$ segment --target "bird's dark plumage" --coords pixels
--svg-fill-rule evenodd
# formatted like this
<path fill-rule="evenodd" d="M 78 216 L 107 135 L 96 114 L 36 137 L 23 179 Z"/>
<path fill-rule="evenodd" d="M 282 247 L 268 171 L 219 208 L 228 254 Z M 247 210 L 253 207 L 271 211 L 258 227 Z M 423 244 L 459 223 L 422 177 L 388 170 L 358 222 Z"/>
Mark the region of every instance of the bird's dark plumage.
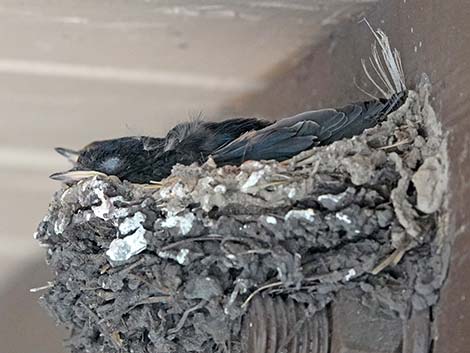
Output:
<path fill-rule="evenodd" d="M 56 173 L 50 176 L 56 180 L 71 182 L 81 177 L 94 175 L 92 173 L 76 173 L 80 171 L 92 171 L 110 175 L 115 175 L 122 179 L 137 183 L 147 183 L 151 181 L 158 181 L 168 176 L 171 172 L 172 167 L 176 164 L 188 165 L 197 162 L 201 163 L 206 160 L 211 153 L 225 144 L 237 138 L 246 132 L 264 128 L 273 123 L 268 121 L 254 118 L 236 118 L 218 122 L 212 122 L 196 121 L 179 124 L 169 131 L 165 138 L 157 138 L 142 136 L 120 138 L 93 142 L 79 151 L 75 151 L 63 148 L 56 148 L 57 152 L 74 162 L 74 166 L 70 171 L 63 173 Z"/>
<path fill-rule="evenodd" d="M 251 118 L 240 118 L 217 122 L 208 122 L 198 121 L 179 124 L 169 131 L 165 138 L 140 137 L 129 137 L 93 142 L 77 152 L 78 158 L 72 171 L 94 171 L 110 175 L 115 175 L 122 179 L 137 183 L 147 183 L 160 180 L 170 175 L 174 165 L 178 164 L 189 165 L 195 162 L 202 163 L 211 155 L 217 165 L 238 165 L 247 160 L 265 160 L 274 159 L 280 161 L 287 159 L 311 147 L 329 144 L 335 141 L 362 133 L 365 129 L 373 127 L 404 102 L 407 93 L 394 94 L 391 98 L 350 104 L 338 109 L 328 109 L 306 112 L 274 122 Z M 53 174 L 54 179 L 63 180 L 72 174 L 68 172 Z M 65 151 L 71 150 L 58 149 L 59 154 Z"/>
<path fill-rule="evenodd" d="M 282 119 L 271 125 L 258 131 L 249 132 L 215 151 L 212 155 L 217 165 L 238 164 L 246 160 L 273 159 L 281 161 L 290 158 L 304 150 L 315 146 L 324 145 L 346 138 L 350 138 L 361 133 L 366 129 L 375 126 L 391 112 L 401 105 L 406 97 L 406 92 L 394 95 L 389 99 L 375 100 L 350 104 L 338 109 L 328 109 L 305 112 L 289 118 Z"/>

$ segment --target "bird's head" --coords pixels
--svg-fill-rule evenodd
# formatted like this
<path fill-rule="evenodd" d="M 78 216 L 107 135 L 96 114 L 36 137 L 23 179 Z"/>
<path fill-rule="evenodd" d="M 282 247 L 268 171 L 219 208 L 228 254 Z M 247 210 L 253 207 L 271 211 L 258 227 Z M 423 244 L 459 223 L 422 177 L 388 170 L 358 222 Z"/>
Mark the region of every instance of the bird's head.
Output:
<path fill-rule="evenodd" d="M 86 178 L 99 175 L 112 175 L 134 182 L 139 182 L 138 173 L 139 168 L 145 169 L 145 165 L 149 158 L 160 152 L 163 148 L 164 139 L 145 137 L 125 137 L 120 138 L 93 142 L 78 151 L 62 148 L 56 148 L 57 152 L 65 157 L 73 163 L 73 168 L 65 172 L 54 173 L 50 177 L 55 180 L 70 183 Z"/>

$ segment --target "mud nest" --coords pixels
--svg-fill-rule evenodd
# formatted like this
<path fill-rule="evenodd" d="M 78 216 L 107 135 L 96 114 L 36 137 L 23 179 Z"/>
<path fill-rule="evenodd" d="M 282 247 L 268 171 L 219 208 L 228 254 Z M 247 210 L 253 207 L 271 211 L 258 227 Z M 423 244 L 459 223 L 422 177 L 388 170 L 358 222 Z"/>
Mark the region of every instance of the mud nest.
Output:
<path fill-rule="evenodd" d="M 446 272 L 447 257 L 444 227 L 446 180 L 445 143 L 434 114 L 428 102 L 428 90 L 424 87 L 419 93 L 411 92 L 405 104 L 378 126 L 354 138 L 307 151 L 286 162 L 246 162 L 242 166 L 217 168 L 210 161 L 202 166 L 177 166 L 160 189 L 138 186 L 112 177 L 88 179 L 60 190 L 55 194 L 47 215 L 40 225 L 35 237 L 48 248 L 47 262 L 56 275 L 40 301 L 59 323 L 71 331 L 66 343 L 72 352 L 244 352 L 243 318 L 256 298 L 268 296 L 304 303 L 306 312 L 313 314 L 328 305 L 342 289 L 360 290 L 379 309 L 390 310 L 400 317 L 407 317 L 412 309 L 423 310 L 435 304 Z"/>

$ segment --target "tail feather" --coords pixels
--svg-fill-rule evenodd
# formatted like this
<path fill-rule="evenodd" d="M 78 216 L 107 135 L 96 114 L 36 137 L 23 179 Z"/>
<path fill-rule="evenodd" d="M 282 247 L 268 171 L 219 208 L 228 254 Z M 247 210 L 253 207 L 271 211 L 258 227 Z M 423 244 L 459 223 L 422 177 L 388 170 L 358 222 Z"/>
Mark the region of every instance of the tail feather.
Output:
<path fill-rule="evenodd" d="M 372 56 L 368 58 L 369 64 L 377 77 L 376 79 L 374 79 L 368 68 L 366 60 L 362 59 L 361 61 L 364 72 L 371 83 L 385 98 L 390 98 L 395 94 L 408 91 L 407 90 L 404 73 L 399 52 L 396 48 L 392 49 L 387 36 L 381 29 L 374 30 L 366 19 L 363 19 L 372 32 L 375 38 L 371 48 Z M 378 78 L 380 84 L 375 80 Z M 377 44 L 380 48 L 380 53 L 377 46 Z"/>

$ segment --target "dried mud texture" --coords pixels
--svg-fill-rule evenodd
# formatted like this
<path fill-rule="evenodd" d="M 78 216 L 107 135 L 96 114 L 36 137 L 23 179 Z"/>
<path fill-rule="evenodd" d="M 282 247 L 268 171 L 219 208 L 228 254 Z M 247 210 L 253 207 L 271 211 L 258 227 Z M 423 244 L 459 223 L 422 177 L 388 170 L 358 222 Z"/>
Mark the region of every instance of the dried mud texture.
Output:
<path fill-rule="evenodd" d="M 70 337 L 66 342 L 72 352 L 241 352 L 245 350 L 241 333 L 244 313 L 263 295 L 305 304 L 309 315 L 314 315 L 331 303 L 340 289 L 360 290 L 376 310 L 385 310 L 406 319 L 412 310 L 427 309 L 436 303 L 446 273 L 447 253 L 442 221 L 446 192 L 446 146 L 437 121 L 428 101 L 428 89 L 424 86 L 419 93 L 411 92 L 406 103 L 383 123 L 357 137 L 305 152 L 286 162 L 246 162 L 240 167 L 216 168 L 210 161 L 203 166 L 177 167 L 157 192 L 110 177 L 86 180 L 57 192 L 36 235 L 41 244 L 48 247 L 47 261 L 55 274 L 52 285 L 40 300 L 60 324 L 70 328 Z M 125 239 L 117 245 L 116 238 Z"/>

